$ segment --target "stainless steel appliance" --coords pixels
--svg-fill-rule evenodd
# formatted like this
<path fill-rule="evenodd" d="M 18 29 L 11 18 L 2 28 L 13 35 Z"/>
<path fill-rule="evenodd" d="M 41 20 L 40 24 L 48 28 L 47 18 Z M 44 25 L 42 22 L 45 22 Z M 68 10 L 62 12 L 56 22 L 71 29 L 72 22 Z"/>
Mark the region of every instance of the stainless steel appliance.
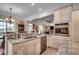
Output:
<path fill-rule="evenodd" d="M 55 35 L 60 35 L 65 36 L 69 36 L 69 23 L 62 23 L 58 24 L 55 24 L 55 28 L 54 26 L 55 30 Z"/>

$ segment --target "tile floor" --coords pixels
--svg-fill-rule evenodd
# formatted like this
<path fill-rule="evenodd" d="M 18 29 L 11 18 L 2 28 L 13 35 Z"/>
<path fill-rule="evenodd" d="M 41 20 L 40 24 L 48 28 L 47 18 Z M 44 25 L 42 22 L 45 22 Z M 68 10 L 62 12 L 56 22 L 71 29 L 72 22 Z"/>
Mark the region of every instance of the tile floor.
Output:
<path fill-rule="evenodd" d="M 56 55 L 56 54 L 58 50 L 55 48 L 48 48 L 40 55 Z"/>

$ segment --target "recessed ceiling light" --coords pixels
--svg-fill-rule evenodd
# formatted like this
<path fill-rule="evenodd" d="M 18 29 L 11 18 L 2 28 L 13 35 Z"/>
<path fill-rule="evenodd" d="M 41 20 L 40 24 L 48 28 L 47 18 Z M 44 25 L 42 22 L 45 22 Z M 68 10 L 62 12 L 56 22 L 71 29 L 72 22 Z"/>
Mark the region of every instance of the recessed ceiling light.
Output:
<path fill-rule="evenodd" d="M 34 4 L 36 3 L 32 3 L 32 6 L 36 5 Z"/>
<path fill-rule="evenodd" d="M 42 8 L 37 9 L 40 11 L 42 11 Z"/>

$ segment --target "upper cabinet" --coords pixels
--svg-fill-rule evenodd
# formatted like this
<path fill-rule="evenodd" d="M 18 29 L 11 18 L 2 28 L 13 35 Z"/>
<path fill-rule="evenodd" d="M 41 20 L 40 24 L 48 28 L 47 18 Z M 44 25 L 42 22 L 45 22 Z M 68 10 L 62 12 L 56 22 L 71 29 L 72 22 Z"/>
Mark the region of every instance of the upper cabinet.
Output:
<path fill-rule="evenodd" d="M 62 20 L 68 22 L 71 20 L 71 14 L 72 10 L 71 12 L 71 6 L 67 6 L 69 7 L 63 8 L 62 13 L 63 11 L 62 15 L 63 13 L 62 18 L 63 16 Z"/>
<path fill-rule="evenodd" d="M 72 10 L 74 11 L 79 10 L 79 3 L 74 3 L 72 6 Z"/>
<path fill-rule="evenodd" d="M 58 23 L 65 22 L 70 22 L 68 21 L 72 18 L 70 18 L 71 14 L 71 6 L 67 6 L 56 10 L 55 12 L 54 10 L 54 23 Z"/>
<path fill-rule="evenodd" d="M 54 22 L 59 22 L 61 19 L 61 15 L 60 11 L 62 10 L 58 10 L 54 11 Z"/>

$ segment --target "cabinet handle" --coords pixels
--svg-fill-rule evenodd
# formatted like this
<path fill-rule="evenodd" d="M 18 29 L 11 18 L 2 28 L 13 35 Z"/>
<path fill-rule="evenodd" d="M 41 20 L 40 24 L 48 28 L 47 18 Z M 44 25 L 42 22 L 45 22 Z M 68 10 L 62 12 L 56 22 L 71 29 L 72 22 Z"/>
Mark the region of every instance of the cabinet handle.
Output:
<path fill-rule="evenodd" d="M 14 52 L 14 54 L 17 54 L 17 52 Z"/>
<path fill-rule="evenodd" d="M 33 45 L 36 46 L 36 44 Z"/>

